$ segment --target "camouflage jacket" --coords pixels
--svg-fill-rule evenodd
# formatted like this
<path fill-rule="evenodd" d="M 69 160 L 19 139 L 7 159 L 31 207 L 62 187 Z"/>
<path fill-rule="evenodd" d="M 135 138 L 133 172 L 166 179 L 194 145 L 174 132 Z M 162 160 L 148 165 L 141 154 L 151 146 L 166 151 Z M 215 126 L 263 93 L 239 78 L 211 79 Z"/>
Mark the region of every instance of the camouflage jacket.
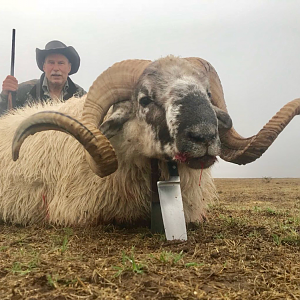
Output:
<path fill-rule="evenodd" d="M 24 82 L 18 85 L 18 91 L 12 93 L 13 97 L 13 108 L 21 107 L 28 103 L 32 103 L 40 101 L 44 102 L 51 98 L 50 96 L 44 93 L 42 86 L 44 80 L 45 74 L 43 73 L 40 79 L 36 79 Z M 86 91 L 78 85 L 76 84 L 68 77 L 68 87 L 63 97 L 63 100 L 67 100 L 74 95 L 80 97 L 87 93 Z M 4 114 L 7 110 L 8 100 L 8 96 L 6 95 L 0 94 L 0 116 Z"/>

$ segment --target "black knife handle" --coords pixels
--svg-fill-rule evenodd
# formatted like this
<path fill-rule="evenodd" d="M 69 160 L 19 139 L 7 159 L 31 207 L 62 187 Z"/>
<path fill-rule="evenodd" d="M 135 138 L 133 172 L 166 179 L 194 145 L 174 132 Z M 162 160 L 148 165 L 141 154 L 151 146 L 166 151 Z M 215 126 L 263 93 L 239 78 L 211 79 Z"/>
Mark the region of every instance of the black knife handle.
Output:
<path fill-rule="evenodd" d="M 170 177 L 171 176 L 179 176 L 178 170 L 178 166 L 176 162 L 175 161 L 171 161 L 167 163 L 168 165 L 168 169 Z"/>

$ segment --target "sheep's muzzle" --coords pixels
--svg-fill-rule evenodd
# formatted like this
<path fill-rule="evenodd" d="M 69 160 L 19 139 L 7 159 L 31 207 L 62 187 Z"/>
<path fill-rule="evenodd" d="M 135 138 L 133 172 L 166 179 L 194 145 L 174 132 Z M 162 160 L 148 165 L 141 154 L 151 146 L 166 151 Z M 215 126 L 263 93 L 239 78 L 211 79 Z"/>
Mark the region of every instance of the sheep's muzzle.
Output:
<path fill-rule="evenodd" d="M 217 160 L 216 156 L 206 155 L 205 155 L 201 157 L 190 157 L 185 153 L 179 153 L 175 155 L 174 159 L 179 162 L 182 163 L 186 163 L 188 166 L 189 167 L 193 169 L 204 169 L 208 168 L 214 164 Z"/>

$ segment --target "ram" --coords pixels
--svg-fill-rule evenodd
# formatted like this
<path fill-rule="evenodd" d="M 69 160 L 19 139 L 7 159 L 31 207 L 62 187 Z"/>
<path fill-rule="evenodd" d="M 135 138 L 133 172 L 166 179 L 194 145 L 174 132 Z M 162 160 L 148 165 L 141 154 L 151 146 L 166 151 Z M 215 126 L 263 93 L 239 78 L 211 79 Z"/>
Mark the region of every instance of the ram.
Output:
<path fill-rule="evenodd" d="M 131 224 L 148 222 L 150 218 L 151 190 L 150 186 L 152 158 L 158 160 L 161 179 L 167 178 L 167 161 L 174 160 L 178 161 L 186 222 L 200 222 L 205 215 L 207 206 L 216 196 L 216 190 L 209 171 L 218 156 L 227 161 L 239 164 L 247 164 L 257 159 L 263 154 L 293 117 L 300 112 L 300 98 L 292 101 L 282 108 L 264 127 L 258 134 L 249 138 L 242 138 L 232 126 L 232 122 L 227 110 L 219 77 L 213 67 L 201 58 L 180 58 L 169 56 L 153 62 L 145 60 L 129 60 L 117 63 L 101 74 L 92 85 L 86 97 L 80 98 L 73 98 L 64 103 L 50 103 L 34 105 L 10 113 L 0 118 L 0 218 L 6 222 L 26 224 L 48 222 L 53 224 L 86 226 L 104 223 Z M 202 171 L 201 185 L 199 187 L 199 176 Z M 13 161 L 11 157 L 11 146 L 13 153 Z"/>

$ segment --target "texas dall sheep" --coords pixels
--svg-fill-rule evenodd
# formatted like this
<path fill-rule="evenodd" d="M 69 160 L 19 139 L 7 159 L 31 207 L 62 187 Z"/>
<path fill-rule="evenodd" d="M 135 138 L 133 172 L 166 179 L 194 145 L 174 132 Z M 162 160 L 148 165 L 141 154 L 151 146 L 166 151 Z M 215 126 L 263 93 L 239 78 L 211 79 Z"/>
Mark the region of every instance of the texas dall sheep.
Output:
<path fill-rule="evenodd" d="M 218 156 L 227 161 L 239 164 L 247 164 L 259 158 L 293 117 L 300 112 L 300 98 L 290 102 L 271 119 L 257 135 L 249 138 L 242 138 L 234 129 L 226 108 L 220 80 L 214 68 L 205 60 L 198 58 L 178 58 L 169 56 L 153 62 L 145 60 L 127 60 L 114 65 L 100 75 L 90 89 L 87 96 L 79 99 L 73 98 L 64 103 L 48 103 L 17 110 L 0 118 L 0 132 L 1 136 L 0 151 L 0 218 L 9 222 L 26 224 L 37 222 L 46 222 L 65 225 L 82 225 L 105 223 L 134 223 L 150 219 L 150 159 L 158 159 L 162 179 L 167 177 L 166 162 L 170 160 L 178 160 L 186 222 L 202 221 L 207 204 L 217 195 L 209 169 Z M 13 160 L 17 159 L 21 148 L 19 160 L 14 163 L 11 158 L 11 143 L 13 143 Z M 204 168 L 200 188 L 199 183 L 200 168 Z"/>

